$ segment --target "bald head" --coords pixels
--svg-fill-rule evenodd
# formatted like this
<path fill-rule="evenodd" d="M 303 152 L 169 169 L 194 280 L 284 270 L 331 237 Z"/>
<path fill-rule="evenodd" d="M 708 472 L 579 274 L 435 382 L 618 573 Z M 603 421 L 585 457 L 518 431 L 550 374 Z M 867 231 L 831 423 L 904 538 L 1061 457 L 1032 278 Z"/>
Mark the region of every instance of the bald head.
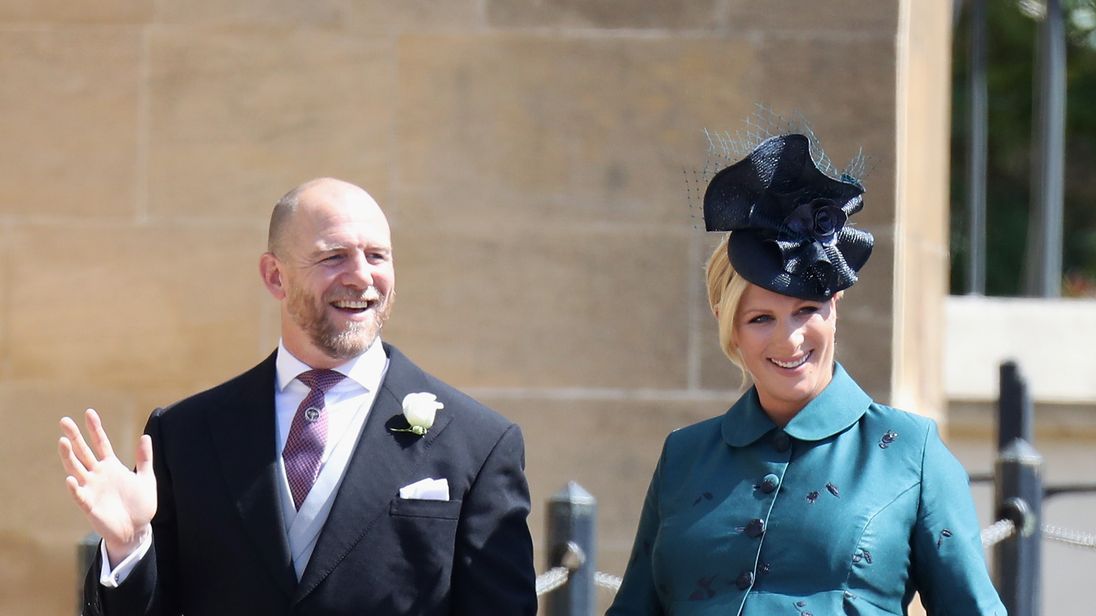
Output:
<path fill-rule="evenodd" d="M 295 187 L 280 198 L 273 208 L 268 231 L 268 251 L 274 254 L 280 254 L 284 252 L 289 229 L 293 218 L 298 211 L 315 207 L 336 205 L 341 208 L 363 208 L 374 211 L 383 219 L 383 214 L 375 200 L 361 187 L 345 181 L 329 177 L 322 177 L 309 180 Z"/>
<path fill-rule="evenodd" d="M 383 212 L 370 195 L 358 186 L 332 178 L 319 178 L 305 183 L 290 191 L 275 204 L 270 225 L 267 252 L 260 256 L 260 274 L 270 294 L 281 303 L 282 340 L 289 353 L 314 368 L 330 368 L 364 352 L 372 345 L 391 311 L 395 287 L 390 228 Z"/>

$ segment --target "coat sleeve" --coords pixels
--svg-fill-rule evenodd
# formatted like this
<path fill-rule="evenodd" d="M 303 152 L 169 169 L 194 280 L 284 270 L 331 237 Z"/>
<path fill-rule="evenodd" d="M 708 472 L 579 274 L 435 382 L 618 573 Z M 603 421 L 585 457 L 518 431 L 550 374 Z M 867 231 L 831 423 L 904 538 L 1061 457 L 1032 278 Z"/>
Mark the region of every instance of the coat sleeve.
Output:
<path fill-rule="evenodd" d="M 977 517 L 970 493 L 968 476 L 962 466 L 941 440 L 933 422 L 926 428 L 922 462 L 922 475 L 919 506 L 911 540 L 913 579 L 929 616 L 1006 616 L 1006 611 L 988 576 Z"/>
<path fill-rule="evenodd" d="M 172 484 L 165 463 L 159 420 L 162 410 L 158 409 L 149 418 L 145 431 L 152 439 L 154 469 L 157 481 L 157 512 L 152 522 L 154 544 L 118 588 L 103 588 L 98 581 L 102 564 L 98 559 L 89 570 L 84 589 L 84 614 L 91 616 L 175 616 L 181 613 L 175 601 L 175 567 L 177 552 L 175 541 L 174 510 Z"/>
<path fill-rule="evenodd" d="M 530 499 L 524 472 L 524 447 L 522 435 L 517 425 L 510 425 L 495 444 L 464 498 L 457 534 L 453 567 L 452 598 L 453 614 L 470 616 L 487 614 L 532 615 L 537 611 L 532 543 L 527 521 L 530 510 Z"/>
<path fill-rule="evenodd" d="M 605 616 L 661 615 L 665 613 L 662 607 L 653 576 L 652 561 L 653 546 L 660 526 L 659 490 L 662 471 L 665 462 L 666 450 L 665 445 L 662 454 L 654 472 L 645 498 L 633 547 L 621 586 Z"/>

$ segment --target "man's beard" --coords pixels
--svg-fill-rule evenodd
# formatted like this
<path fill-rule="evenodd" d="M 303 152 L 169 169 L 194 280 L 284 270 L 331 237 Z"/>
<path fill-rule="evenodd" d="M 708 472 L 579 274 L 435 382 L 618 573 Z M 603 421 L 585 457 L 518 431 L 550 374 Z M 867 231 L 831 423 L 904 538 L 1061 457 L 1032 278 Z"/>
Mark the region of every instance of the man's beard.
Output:
<path fill-rule="evenodd" d="M 333 359 L 350 359 L 363 353 L 372 345 L 383 325 L 391 313 L 394 293 L 390 292 L 388 296 L 377 294 L 372 297 L 380 297 L 371 309 L 370 319 L 363 321 L 349 321 L 343 328 L 336 324 L 326 310 L 332 302 L 339 300 L 361 300 L 376 288 L 356 294 L 339 293 L 316 300 L 300 288 L 292 288 L 289 293 L 287 306 L 290 316 L 305 332 L 313 344 Z"/>

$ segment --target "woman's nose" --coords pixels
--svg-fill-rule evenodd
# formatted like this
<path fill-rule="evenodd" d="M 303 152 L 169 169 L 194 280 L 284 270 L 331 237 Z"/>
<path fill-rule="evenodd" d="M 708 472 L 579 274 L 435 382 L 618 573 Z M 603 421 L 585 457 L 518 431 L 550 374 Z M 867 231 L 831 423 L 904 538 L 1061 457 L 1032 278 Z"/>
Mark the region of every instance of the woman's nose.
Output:
<path fill-rule="evenodd" d="M 804 339 L 804 327 L 793 323 L 786 323 L 781 330 L 782 341 L 790 350 L 796 350 L 801 346 Z"/>

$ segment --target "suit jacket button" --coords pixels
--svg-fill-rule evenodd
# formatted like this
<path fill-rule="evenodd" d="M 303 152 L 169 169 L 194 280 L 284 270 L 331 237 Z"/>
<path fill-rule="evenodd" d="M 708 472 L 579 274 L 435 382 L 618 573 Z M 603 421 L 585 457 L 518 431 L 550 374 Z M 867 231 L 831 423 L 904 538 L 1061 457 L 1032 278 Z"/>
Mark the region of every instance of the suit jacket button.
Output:
<path fill-rule="evenodd" d="M 791 444 L 791 438 L 784 431 L 778 431 L 773 438 L 773 446 L 777 451 L 782 453 L 787 451 Z"/>
<path fill-rule="evenodd" d="M 760 519 L 754 519 L 749 522 L 745 528 L 745 533 L 752 538 L 758 538 L 764 533 L 766 525 L 764 520 Z"/>
<path fill-rule="evenodd" d="M 754 575 L 752 571 L 745 571 L 737 578 L 736 583 L 737 587 L 741 590 L 745 590 L 751 587 L 754 582 Z"/>
<path fill-rule="evenodd" d="M 779 484 L 779 479 L 777 475 L 771 473 L 766 475 L 765 475 L 760 484 L 760 489 L 765 493 L 772 493 Z"/>

